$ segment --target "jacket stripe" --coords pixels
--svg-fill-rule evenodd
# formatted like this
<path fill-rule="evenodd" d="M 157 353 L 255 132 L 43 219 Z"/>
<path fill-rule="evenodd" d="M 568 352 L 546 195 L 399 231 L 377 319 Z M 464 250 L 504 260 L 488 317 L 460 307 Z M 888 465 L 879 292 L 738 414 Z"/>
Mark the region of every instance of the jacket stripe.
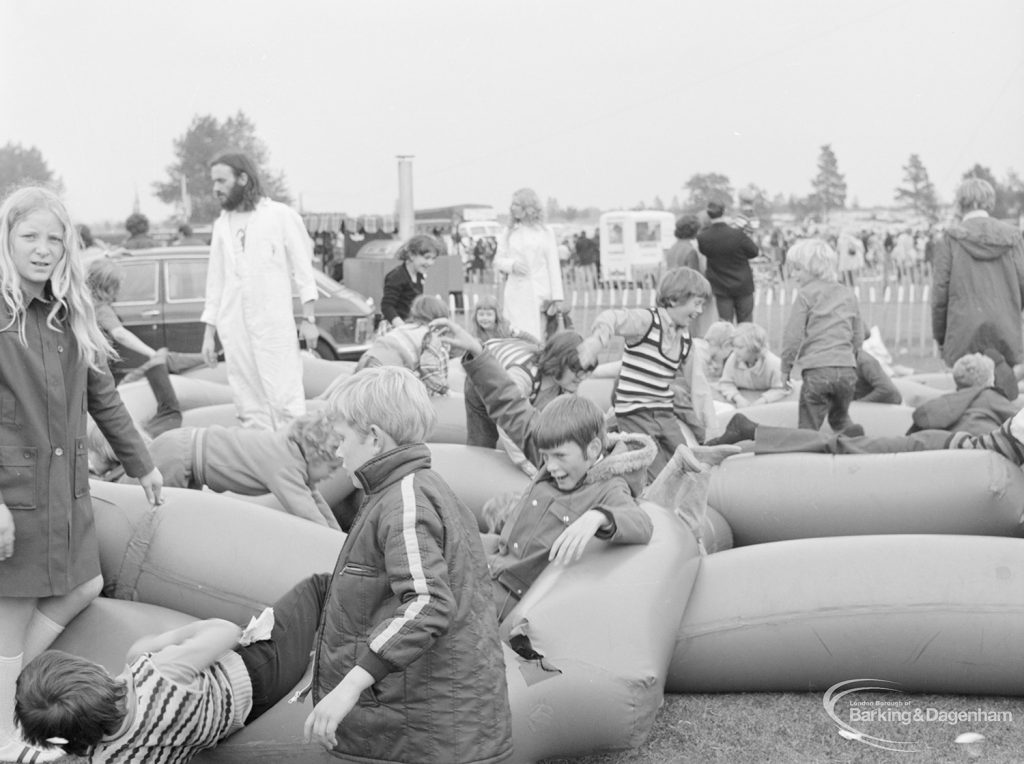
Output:
<path fill-rule="evenodd" d="M 415 621 L 419 616 L 429 600 L 428 588 L 423 566 L 422 556 L 416 532 L 416 500 L 414 486 L 415 472 L 403 477 L 401 483 L 403 544 L 413 588 L 416 598 L 408 604 L 401 616 L 396 617 L 377 637 L 370 642 L 369 647 L 374 653 L 380 654 L 388 642 L 400 633 L 406 625 Z"/>

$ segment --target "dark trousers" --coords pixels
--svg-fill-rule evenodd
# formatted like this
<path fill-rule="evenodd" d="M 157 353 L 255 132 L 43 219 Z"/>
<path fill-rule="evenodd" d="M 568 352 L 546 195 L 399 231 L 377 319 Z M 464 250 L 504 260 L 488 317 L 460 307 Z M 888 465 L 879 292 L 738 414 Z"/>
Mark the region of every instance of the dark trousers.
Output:
<path fill-rule="evenodd" d="M 167 431 L 181 427 L 182 415 L 180 404 L 170 379 L 168 365 L 161 363 L 146 370 L 145 375 L 157 401 L 157 412 L 144 426 L 147 434 L 154 438 Z"/>
<path fill-rule="evenodd" d="M 823 367 L 804 370 L 802 376 L 803 382 L 800 393 L 798 411 L 799 418 L 798 425 L 801 429 L 819 430 L 826 418 L 834 432 L 839 432 L 852 424 L 849 414 L 849 408 L 852 401 L 857 379 L 856 369 L 852 367 Z"/>
<path fill-rule="evenodd" d="M 756 429 L 754 445 L 755 454 L 805 453 L 842 454 L 872 454 L 938 450 L 946 449 L 952 437 L 950 432 L 938 430 L 924 430 L 905 436 L 876 437 L 864 436 L 827 435 L 817 431 L 760 425 Z"/>
<path fill-rule="evenodd" d="M 623 414 L 616 413 L 616 421 L 620 430 L 625 433 L 634 433 L 645 434 L 653 439 L 658 449 L 654 459 L 647 469 L 646 479 L 649 484 L 668 463 L 679 445 L 686 445 L 686 439 L 680 426 L 680 422 L 671 409 L 643 409 Z"/>
<path fill-rule="evenodd" d="M 735 296 L 716 294 L 714 296 L 720 320 L 739 323 L 753 322 L 754 294 Z"/>
<path fill-rule="evenodd" d="M 497 446 L 498 438 L 497 426 L 488 414 L 485 403 L 468 375 L 465 379 L 464 392 L 464 404 L 466 416 L 467 438 L 467 445 L 493 449 Z"/>
<path fill-rule="evenodd" d="M 309 663 L 323 607 L 333 574 L 324 573 L 312 576 L 299 583 L 274 604 L 274 625 L 270 639 L 234 649 L 242 659 L 248 671 L 252 685 L 253 707 L 245 723 L 249 724 L 273 706 L 295 687 L 304 674 Z"/>

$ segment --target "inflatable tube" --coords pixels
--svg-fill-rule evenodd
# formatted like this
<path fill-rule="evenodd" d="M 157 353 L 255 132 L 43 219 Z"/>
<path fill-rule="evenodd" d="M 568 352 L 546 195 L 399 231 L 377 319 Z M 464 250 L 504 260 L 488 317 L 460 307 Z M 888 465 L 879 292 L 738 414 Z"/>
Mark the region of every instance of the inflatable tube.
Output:
<path fill-rule="evenodd" d="M 463 396 L 459 393 L 452 393 L 448 396 L 430 398 L 438 417 L 437 423 L 427 439 L 431 442 L 465 444 L 467 439 L 465 409 Z M 234 404 L 226 404 L 203 406 L 182 411 L 182 427 L 205 427 L 216 425 L 228 427 L 239 425 Z M 319 399 L 306 401 L 307 412 L 319 411 L 327 405 L 326 401 Z"/>
<path fill-rule="evenodd" d="M 230 403 L 232 399 L 230 388 L 225 385 L 200 379 L 179 375 L 170 375 L 170 381 L 183 411 L 194 408 L 213 405 Z M 157 402 L 147 380 L 141 380 L 122 384 L 117 389 L 122 400 L 134 420 L 139 423 L 145 423 L 155 415 L 157 410 Z"/>
<path fill-rule="evenodd" d="M 932 385 L 924 384 L 909 377 L 893 377 L 892 382 L 899 391 L 902 397 L 902 404 L 914 408 L 928 401 L 938 397 L 953 390 L 946 390 Z"/>
<path fill-rule="evenodd" d="M 1017 539 L 987 537 L 921 535 L 917 536 L 869 536 L 787 541 L 741 548 L 706 557 L 689 600 L 669 670 L 668 692 L 818 692 L 840 681 L 869 678 L 895 682 L 908 693 L 1019 695 L 1024 691 L 1024 670 L 1019 651 L 1024 639 L 1024 545 Z"/>
<path fill-rule="evenodd" d="M 356 362 L 352 361 L 330 361 L 314 357 L 307 353 L 300 353 L 302 362 L 304 395 L 306 399 L 314 398 L 322 393 L 338 376 L 351 374 L 355 370 Z M 219 363 L 214 369 L 204 366 L 195 367 L 185 372 L 182 376 L 227 385 L 226 363 Z"/>
<path fill-rule="evenodd" d="M 617 381 L 617 377 L 592 377 L 583 380 L 580 384 L 577 392 L 580 396 L 595 401 L 602 411 L 608 411 L 612 406 L 612 398 L 615 385 Z"/>
<path fill-rule="evenodd" d="M 667 665 L 675 646 L 675 631 L 700 564 L 694 537 L 669 510 L 645 503 L 654 523 L 653 539 L 648 546 L 612 546 L 593 541 L 581 561 L 567 566 L 549 566 L 503 623 L 503 634 L 525 636 L 542 659 L 530 661 L 506 650 L 507 677 L 512 709 L 515 762 L 530 762 L 550 756 L 578 756 L 589 752 L 636 747 L 646 739 L 662 701 Z"/>
<path fill-rule="evenodd" d="M 923 373 L 913 374 L 898 378 L 898 379 L 912 382 L 934 388 L 944 392 L 952 392 L 956 390 L 956 385 L 950 370 L 945 372 Z"/>
<path fill-rule="evenodd" d="M 730 457 L 711 476 L 708 501 L 726 518 L 737 546 L 789 539 L 851 535 L 917 533 L 1024 536 L 1024 472 L 999 455 L 984 451 L 934 451 L 904 453 L 838 456 L 802 453 Z"/>
<path fill-rule="evenodd" d="M 139 486 L 90 481 L 106 593 L 117 598 L 145 602 L 184 612 L 199 618 L 219 617 L 242 623 L 264 607 L 270 605 L 302 579 L 314 573 L 332 570 L 344 538 L 343 534 L 281 512 L 207 492 L 170 488 L 163 489 L 165 504 L 152 509 Z"/>
<path fill-rule="evenodd" d="M 661 702 L 677 627 L 699 566 L 696 542 L 684 525 L 669 511 L 648 503 L 655 535 L 647 546 L 614 546 L 593 540 L 581 560 L 569 566 L 549 566 L 505 622 L 504 633 L 528 638 L 545 666 L 505 649 L 516 750 L 513 761 L 530 762 L 543 757 L 636 746 L 646 738 Z M 333 565 L 341 534 L 273 512 L 211 494 L 169 489 L 163 506 L 149 509 L 137 486 L 93 484 L 101 560 L 109 591 L 199 617 L 220 617 L 240 622 L 305 576 Z M 127 647 L 139 635 L 177 626 L 185 616 L 138 604 L 100 600 L 88 609 L 62 640 L 61 647 L 97 659 L 118 671 Z M 196 761 L 245 762 L 261 759 L 288 762 L 324 762 L 333 760 L 320 748 L 300 744 L 302 724 L 311 707 L 282 702 L 253 724 Z M 440 461 L 466 465 L 468 447 L 452 448 Z"/>
<path fill-rule="evenodd" d="M 850 407 L 850 416 L 854 422 L 862 426 L 868 436 L 892 436 L 905 434 L 912 424 L 913 408 L 903 405 L 869 403 L 854 401 Z M 774 403 L 746 407 L 740 412 L 757 423 L 766 425 L 797 428 L 798 424 L 798 401 L 782 401 Z M 719 425 L 723 430 L 735 411 L 724 411 L 719 414 Z M 831 431 L 826 423 L 822 426 L 825 431 Z"/>

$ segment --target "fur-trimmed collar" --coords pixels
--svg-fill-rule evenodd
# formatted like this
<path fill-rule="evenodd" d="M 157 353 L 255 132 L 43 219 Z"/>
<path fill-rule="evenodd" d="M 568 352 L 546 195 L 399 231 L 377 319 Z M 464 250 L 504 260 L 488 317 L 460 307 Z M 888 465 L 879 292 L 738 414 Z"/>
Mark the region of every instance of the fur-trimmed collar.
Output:
<path fill-rule="evenodd" d="M 603 457 L 589 470 L 582 481 L 583 485 L 604 481 L 615 476 L 623 477 L 627 482 L 634 496 L 639 496 L 645 486 L 647 469 L 653 461 L 657 452 L 657 447 L 653 439 L 644 434 L 632 433 L 612 433 L 608 435 L 608 446 Z"/>

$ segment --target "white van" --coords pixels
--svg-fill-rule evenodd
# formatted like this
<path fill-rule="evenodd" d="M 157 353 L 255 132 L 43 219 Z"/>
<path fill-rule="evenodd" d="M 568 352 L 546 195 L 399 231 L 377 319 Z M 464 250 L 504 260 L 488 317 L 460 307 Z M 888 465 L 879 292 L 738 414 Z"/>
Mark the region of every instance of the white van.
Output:
<path fill-rule="evenodd" d="M 646 210 L 642 211 L 615 211 L 602 214 L 599 221 L 600 237 L 600 265 L 602 281 L 622 281 L 638 283 L 648 280 L 656 282 L 662 267 L 665 252 L 674 244 L 675 217 L 671 212 Z"/>

